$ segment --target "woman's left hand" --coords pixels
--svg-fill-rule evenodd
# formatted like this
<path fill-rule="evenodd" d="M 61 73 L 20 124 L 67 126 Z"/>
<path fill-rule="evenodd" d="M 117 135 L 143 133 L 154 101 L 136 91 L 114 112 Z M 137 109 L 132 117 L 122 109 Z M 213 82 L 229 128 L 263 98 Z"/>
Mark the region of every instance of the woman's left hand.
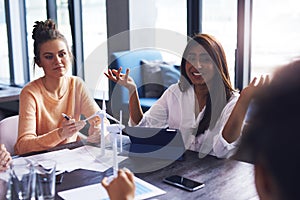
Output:
<path fill-rule="evenodd" d="M 248 105 L 253 98 L 258 94 L 261 89 L 268 85 L 270 81 L 269 78 L 268 74 L 266 77 L 262 76 L 260 77 L 259 82 L 257 79 L 257 77 L 254 78 L 249 85 L 242 90 L 240 94 L 240 98 L 242 102 L 247 104 Z M 257 84 L 256 85 L 257 80 L 258 82 Z"/>
<path fill-rule="evenodd" d="M 258 78 L 253 79 L 250 84 L 241 91 L 240 96 L 231 113 L 223 129 L 222 134 L 224 139 L 229 143 L 231 143 L 235 141 L 240 135 L 242 131 L 243 123 L 244 120 L 249 106 L 252 99 L 255 98 L 262 89 L 269 84 L 269 76 L 264 77 L 262 75 L 256 85 L 257 79 Z"/>

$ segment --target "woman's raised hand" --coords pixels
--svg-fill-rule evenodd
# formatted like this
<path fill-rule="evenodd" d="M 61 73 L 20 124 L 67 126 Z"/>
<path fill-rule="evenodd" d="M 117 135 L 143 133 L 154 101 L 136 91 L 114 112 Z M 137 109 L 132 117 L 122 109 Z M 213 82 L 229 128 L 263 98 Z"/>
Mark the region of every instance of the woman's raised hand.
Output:
<path fill-rule="evenodd" d="M 268 85 L 270 81 L 269 78 L 268 74 L 267 76 L 261 76 L 259 80 L 255 77 L 247 87 L 246 87 L 241 91 L 240 98 L 243 99 L 243 102 L 246 102 L 248 105 L 252 99 L 258 94 L 261 89 Z"/>
<path fill-rule="evenodd" d="M 136 89 L 136 85 L 133 79 L 129 76 L 130 71 L 131 70 L 127 68 L 126 70 L 126 74 L 121 73 L 122 68 L 121 66 L 118 70 L 114 69 L 108 69 L 107 74 L 105 71 L 104 73 L 109 79 L 115 82 L 120 85 L 124 86 L 125 87 L 131 92 L 135 91 Z"/>
<path fill-rule="evenodd" d="M 263 77 L 265 76 L 261 76 L 259 80 L 256 78 L 253 79 L 250 84 L 241 91 L 240 96 L 224 127 L 222 134 L 225 140 L 229 143 L 231 143 L 237 140 L 237 139 L 240 135 L 242 131 L 244 119 L 245 119 L 247 110 L 252 99 L 256 97 L 263 88 L 269 84 L 269 76 Z"/>

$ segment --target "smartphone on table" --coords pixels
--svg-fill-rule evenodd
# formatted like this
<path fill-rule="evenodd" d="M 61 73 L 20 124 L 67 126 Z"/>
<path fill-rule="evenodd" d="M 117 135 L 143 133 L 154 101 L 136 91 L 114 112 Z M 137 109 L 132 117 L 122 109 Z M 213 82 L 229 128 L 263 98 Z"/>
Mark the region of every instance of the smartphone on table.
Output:
<path fill-rule="evenodd" d="M 206 184 L 197 181 L 186 178 L 182 176 L 177 175 L 174 175 L 167 177 L 163 179 L 163 183 L 164 182 L 177 187 L 190 191 L 195 191 L 199 189 L 204 187 L 205 185 Z"/>

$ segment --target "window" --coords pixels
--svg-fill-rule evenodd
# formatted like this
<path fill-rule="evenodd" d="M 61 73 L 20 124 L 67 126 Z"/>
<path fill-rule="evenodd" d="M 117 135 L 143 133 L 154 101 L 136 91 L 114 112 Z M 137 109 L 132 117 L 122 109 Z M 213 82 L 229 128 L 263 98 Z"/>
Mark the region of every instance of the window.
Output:
<path fill-rule="evenodd" d="M 202 22 L 202 32 L 205 33 L 210 34 L 214 36 L 219 40 L 223 47 L 225 51 L 226 56 L 230 74 L 232 84 L 234 84 L 235 55 L 235 51 L 237 44 L 237 0 L 225 0 L 227 1 L 219 0 L 203 0 L 202 9 L 203 12 L 202 17 L 203 21 Z"/>
<path fill-rule="evenodd" d="M 278 0 L 269 1 L 263 0 L 258 1 L 253 1 L 253 9 L 252 32 L 252 61 L 251 76 L 253 77 L 272 73 L 279 66 L 300 55 L 300 39 L 299 41 L 300 29 L 299 23 L 300 19 L 300 12 L 299 8 L 300 4 L 299 0 L 288 0 L 284 1 Z"/>
<path fill-rule="evenodd" d="M 145 1 L 135 0 L 129 0 L 130 8 L 130 17 L 129 15 L 130 23 L 130 49 L 151 47 L 158 48 L 162 50 L 164 61 L 171 61 L 180 64 L 181 57 L 187 41 L 186 34 L 187 36 L 187 9 L 186 0 L 163 0 L 165 1 L 157 0 L 149 0 Z"/>
<path fill-rule="evenodd" d="M 48 18 L 47 17 L 46 6 L 46 1 L 28 0 L 26 0 L 26 8 L 27 36 L 28 59 L 29 65 L 30 80 L 36 79 L 42 76 L 44 71 L 40 68 L 36 66 L 34 70 L 33 68 L 34 62 L 33 42 L 32 35 L 33 25 L 34 25 L 36 21 L 43 21 Z"/>
<path fill-rule="evenodd" d="M 65 37 L 67 40 L 69 47 L 72 48 L 72 37 L 70 25 L 69 11 L 68 8 L 68 0 L 58 0 L 56 1 L 57 9 L 57 23 L 56 21 L 59 30 Z M 72 75 L 72 68 L 70 67 L 67 74 L 70 75 Z"/>
<path fill-rule="evenodd" d="M 4 84 L 9 85 L 10 83 L 10 76 L 9 65 L 8 48 L 7 33 L 5 13 L 5 9 L 4 0 L 0 0 L 0 35 L 1 33 L 0 42 L 1 46 L 0 51 L 0 84 Z"/>
<path fill-rule="evenodd" d="M 107 27 L 106 18 L 106 0 L 90 0 L 88 1 L 84 1 L 82 2 L 83 40 L 84 62 L 84 75 L 87 86 L 92 92 L 95 98 L 99 99 L 103 99 L 103 94 L 105 94 L 105 99 L 108 99 L 108 79 L 104 76 L 104 71 L 107 71 L 108 60 L 107 59 L 107 32 L 106 25 Z"/>
<path fill-rule="evenodd" d="M 34 61 L 33 44 L 32 34 L 33 26 L 34 25 L 36 21 L 45 21 L 47 18 L 46 1 L 26 0 L 26 12 L 27 30 L 28 52 L 29 56 L 30 76 L 30 80 L 33 80 L 38 78 L 44 75 L 43 69 L 36 66 L 33 70 Z M 56 21 L 57 26 L 60 31 L 66 38 L 71 49 L 72 43 L 72 37 L 70 27 L 69 16 L 68 5 L 68 1 L 66 0 L 57 0 L 56 5 L 57 3 L 57 23 Z M 69 75 L 73 74 L 72 73 L 72 69 L 70 68 L 68 72 Z"/>
<path fill-rule="evenodd" d="M 102 75 L 104 71 L 100 69 L 107 69 L 107 55 L 106 44 L 105 47 L 105 52 L 100 55 L 94 52 L 97 48 L 105 43 L 107 38 L 106 31 L 106 11 L 105 0 L 99 1 L 94 0 L 94 1 L 82 1 L 83 41 L 83 47 L 85 63 L 84 64 L 84 75 L 86 84 L 91 91 L 98 94 L 98 98 L 100 98 L 99 93 L 101 94 L 101 100 L 103 96 L 102 91 L 108 91 L 108 79 Z M 43 21 L 47 19 L 46 1 L 26 0 L 26 11 L 28 39 L 29 59 L 30 66 L 33 66 L 33 49 L 32 30 L 35 21 Z M 70 17 L 68 5 L 68 0 L 56 0 L 57 12 L 57 27 L 66 38 L 70 47 L 73 48 L 70 21 Z M 35 70 L 30 70 L 31 80 L 39 78 L 44 74 L 42 68 L 35 67 Z M 70 68 L 67 74 L 72 75 L 72 69 Z M 97 21 L 90 20 L 92 19 L 97 19 Z M 101 58 L 100 61 L 96 59 Z"/>
<path fill-rule="evenodd" d="M 300 41 L 298 37 L 300 30 L 299 24 L 300 18 L 300 12 L 298 8 L 300 4 L 297 0 L 288 0 L 284 1 L 276 0 L 267 0 L 255 1 L 251 0 L 252 6 L 251 61 L 251 79 L 262 74 L 272 73 L 279 66 L 298 56 L 300 51 Z M 0 84 L 11 85 L 9 84 L 22 85 L 29 79 L 33 80 L 43 75 L 43 71 L 37 66 L 33 72 L 33 49 L 32 30 L 35 21 L 45 20 L 47 16 L 47 1 L 33 0 L 10 1 L 0 0 L 0 32 L 2 36 L 0 40 Z M 187 26 L 187 0 L 149 0 L 145 1 L 137 0 L 129 0 L 129 15 L 119 16 L 116 12 L 117 19 L 123 17 L 129 20 L 130 40 L 130 49 L 148 47 L 159 48 L 174 55 L 163 54 L 164 60 L 179 63 L 186 44 Z M 84 78 L 89 89 L 94 93 L 94 97 L 102 99 L 104 93 L 108 98 L 108 80 L 103 74 L 108 65 L 107 34 L 107 26 L 111 26 L 112 34 L 119 24 L 115 23 L 107 24 L 106 13 L 107 0 L 80 1 L 82 6 L 81 14 L 82 18 L 83 53 L 84 57 Z M 235 63 L 235 53 L 237 42 L 237 7 L 239 0 L 202 0 L 202 32 L 211 34 L 217 37 L 224 47 L 227 58 L 232 83 L 235 79 L 234 75 Z M 66 37 L 72 48 L 72 39 L 68 6 L 68 0 L 56 0 L 57 8 L 57 23 L 60 30 Z M 147 29 L 147 36 L 139 34 L 137 30 Z M 6 10 L 5 3 L 9 3 L 11 11 Z M 170 33 L 179 40 L 170 40 Z M 120 1 L 112 5 L 119 6 Z M 169 46 L 164 46 L 166 40 Z M 5 24 L 9 19 L 10 25 Z M 74 15 L 79 16 L 78 11 Z M 23 69 L 29 67 L 29 71 Z M 179 45 L 174 47 L 170 44 Z M 71 69 L 68 73 L 72 74 Z M 13 69 L 9 70 L 11 65 Z"/>

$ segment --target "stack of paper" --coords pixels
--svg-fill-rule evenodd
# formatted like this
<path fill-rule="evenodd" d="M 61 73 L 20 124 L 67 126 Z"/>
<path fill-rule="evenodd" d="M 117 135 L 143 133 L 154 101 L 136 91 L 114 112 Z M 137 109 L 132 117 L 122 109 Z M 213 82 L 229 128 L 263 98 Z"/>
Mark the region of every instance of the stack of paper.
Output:
<path fill-rule="evenodd" d="M 83 169 L 96 171 L 103 172 L 112 167 L 113 163 L 113 150 L 106 150 L 105 155 L 101 156 L 101 150 L 97 147 L 90 146 L 86 145 L 72 150 L 66 149 L 45 153 L 26 157 L 26 159 L 30 160 L 34 162 L 37 162 L 41 160 L 50 159 L 57 161 L 56 171 L 65 171 L 70 172 L 77 169 Z M 118 156 L 117 159 L 118 163 L 127 158 L 123 156 Z M 18 159 L 25 159 L 23 158 L 15 158 Z"/>

